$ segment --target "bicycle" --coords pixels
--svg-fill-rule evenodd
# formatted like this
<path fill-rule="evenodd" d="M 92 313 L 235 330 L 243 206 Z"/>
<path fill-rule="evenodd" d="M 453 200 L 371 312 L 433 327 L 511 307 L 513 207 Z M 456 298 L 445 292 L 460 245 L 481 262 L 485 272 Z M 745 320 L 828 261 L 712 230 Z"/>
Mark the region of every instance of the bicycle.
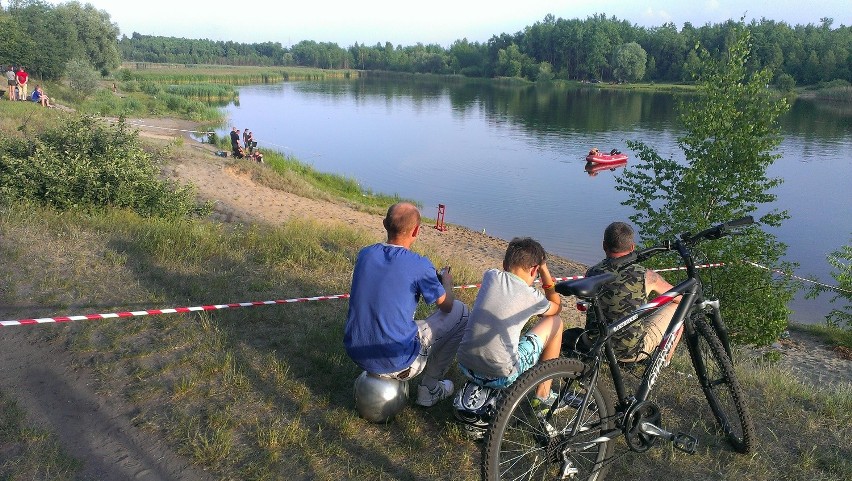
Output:
<path fill-rule="evenodd" d="M 603 480 L 612 462 L 615 440 L 622 435 L 630 451 L 645 452 L 659 439 L 670 441 L 678 450 L 695 454 L 698 440 L 689 434 L 668 432 L 660 426 L 660 407 L 649 397 L 681 328 L 698 379 L 719 427 L 735 450 L 741 453 L 751 453 L 756 443 L 756 434 L 732 365 L 727 331 L 721 318 L 718 300 L 706 300 L 690 249 L 700 241 L 728 236 L 738 227 L 753 223 L 751 216 L 720 224 L 694 235 L 686 233 L 671 241 L 637 252 L 635 263 L 662 252 L 676 251 L 684 262 L 688 277 L 669 291 L 614 322 L 607 323 L 596 300 L 600 288 L 615 277 L 612 273 L 558 283 L 556 289 L 562 296 L 574 295 L 596 312 L 599 321 L 585 330 L 597 332 L 597 339 L 584 348 L 564 345 L 562 357 L 542 363 L 525 373 L 504 392 L 484 439 L 481 470 L 485 480 L 517 479 L 568 479 Z M 660 343 L 649 356 L 637 390 L 629 393 L 611 341 L 615 334 L 672 302 L 677 296 L 683 296 Z M 561 402 L 543 410 L 537 409 L 532 401 L 538 385 L 549 379 Z M 614 392 L 608 384 L 601 381 L 603 364 L 608 366 Z M 566 358 L 566 347 L 571 356 Z"/>

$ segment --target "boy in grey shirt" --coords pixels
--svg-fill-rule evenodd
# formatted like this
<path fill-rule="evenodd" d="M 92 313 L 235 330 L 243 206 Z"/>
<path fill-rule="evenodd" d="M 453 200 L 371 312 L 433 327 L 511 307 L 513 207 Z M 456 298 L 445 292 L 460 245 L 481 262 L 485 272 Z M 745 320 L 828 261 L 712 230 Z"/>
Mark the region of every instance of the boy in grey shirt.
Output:
<path fill-rule="evenodd" d="M 548 360 L 558 357 L 561 345 L 563 325 L 558 315 L 561 310 L 561 299 L 554 287 L 554 282 L 545 262 L 546 255 L 542 246 L 536 240 L 528 238 L 514 238 L 509 244 L 503 262 L 503 270 L 491 269 L 486 271 L 461 342 L 457 356 L 460 370 L 475 383 L 488 387 L 500 389 L 510 386 L 520 374 L 534 366 L 540 360 Z M 557 394 L 550 392 L 550 381 L 538 386 L 537 396 L 544 405 L 551 405 Z M 521 331 L 532 316 L 542 316 L 522 337 Z M 541 278 L 542 292 L 532 287 L 537 275 Z"/>

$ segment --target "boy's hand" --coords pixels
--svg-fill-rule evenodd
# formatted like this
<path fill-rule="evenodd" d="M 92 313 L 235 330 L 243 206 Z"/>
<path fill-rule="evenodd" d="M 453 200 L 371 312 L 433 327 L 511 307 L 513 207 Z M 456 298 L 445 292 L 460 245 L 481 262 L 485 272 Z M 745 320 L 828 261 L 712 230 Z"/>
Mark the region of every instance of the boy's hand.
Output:
<path fill-rule="evenodd" d="M 451 286 L 452 282 L 451 269 L 449 266 L 444 266 L 440 271 L 436 271 L 437 276 L 440 282 L 445 286 L 449 283 Z"/>

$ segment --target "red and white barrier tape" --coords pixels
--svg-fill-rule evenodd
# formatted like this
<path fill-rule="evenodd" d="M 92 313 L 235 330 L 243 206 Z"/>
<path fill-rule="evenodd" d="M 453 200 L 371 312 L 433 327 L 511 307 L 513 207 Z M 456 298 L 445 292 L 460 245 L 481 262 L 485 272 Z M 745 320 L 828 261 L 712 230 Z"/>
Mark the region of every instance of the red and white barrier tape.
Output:
<path fill-rule="evenodd" d="M 694 266 L 698 269 L 720 267 L 726 265 L 723 263 L 710 263 Z M 655 272 L 665 272 L 681 270 L 686 270 L 686 267 L 681 266 L 679 267 L 668 268 L 662 269 L 656 269 Z"/>
<path fill-rule="evenodd" d="M 755 267 L 756 267 L 781 275 L 805 282 L 811 283 L 830 290 L 852 294 L 852 291 L 835 286 L 828 285 L 814 280 L 805 278 L 789 273 L 783 271 L 779 269 L 770 268 L 747 260 L 742 261 Z"/>
<path fill-rule="evenodd" d="M 233 308 L 294 303 L 348 298 L 349 294 L 322 296 L 281 300 L 259 301 L 187 307 L 118 312 L 112 313 L 54 317 L 5 321 L 0 321 L 0 326 L 10 326 L 35 324 L 68 322 L 80 320 L 95 320 L 99 319 L 133 317 L 140 316 L 217 310 Z"/>
<path fill-rule="evenodd" d="M 202 306 L 169 308 L 96 314 L 79 315 L 0 321 L 1 327 L 50 323 L 59 323 L 83 320 L 135 317 L 141 316 L 219 310 L 232 308 L 249 307 L 317 301 L 341 299 L 349 298 L 349 294 L 342 294 L 311 297 L 295 298 L 283 300 L 256 301 Z M 580 279 L 585 276 L 556 277 L 553 281 L 563 281 Z M 454 289 L 464 289 L 479 288 L 482 284 L 469 284 L 454 287 Z M 696 266 L 696 268 L 707 268 L 724 266 L 722 262 Z M 684 270 L 685 266 L 655 270 L 659 272 Z M 760 268 L 772 270 L 761 265 L 746 261 L 747 263 Z M 773 271 L 783 274 L 781 271 Z"/>

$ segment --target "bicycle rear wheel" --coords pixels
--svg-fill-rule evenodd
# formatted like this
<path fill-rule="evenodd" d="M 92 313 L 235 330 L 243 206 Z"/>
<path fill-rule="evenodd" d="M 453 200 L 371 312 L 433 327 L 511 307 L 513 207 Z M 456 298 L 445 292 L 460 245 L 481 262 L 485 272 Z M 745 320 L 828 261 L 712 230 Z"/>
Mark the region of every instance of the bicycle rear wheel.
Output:
<path fill-rule="evenodd" d="M 696 345 L 689 343 L 691 358 L 706 398 L 720 428 L 736 451 L 745 454 L 753 451 L 756 438 L 753 423 L 745 402 L 745 396 L 735 376 L 733 365 L 717 335 L 702 312 L 693 318 L 696 331 Z"/>
<path fill-rule="evenodd" d="M 502 480 L 563 479 L 562 475 L 570 475 L 570 479 L 600 481 L 604 478 L 613 449 L 614 441 L 610 439 L 599 439 L 601 434 L 612 429 L 614 409 L 610 393 L 596 384 L 589 387 L 581 378 L 585 364 L 575 359 L 560 358 L 540 364 L 523 375 L 506 391 L 484 440 L 481 464 L 483 479 L 490 481 Z M 532 403 L 538 384 L 548 380 L 552 381 L 552 390 L 563 394 L 561 407 L 548 417 L 546 412 L 535 409 Z M 592 392 L 577 433 L 570 435 L 583 400 L 589 390 Z"/>

